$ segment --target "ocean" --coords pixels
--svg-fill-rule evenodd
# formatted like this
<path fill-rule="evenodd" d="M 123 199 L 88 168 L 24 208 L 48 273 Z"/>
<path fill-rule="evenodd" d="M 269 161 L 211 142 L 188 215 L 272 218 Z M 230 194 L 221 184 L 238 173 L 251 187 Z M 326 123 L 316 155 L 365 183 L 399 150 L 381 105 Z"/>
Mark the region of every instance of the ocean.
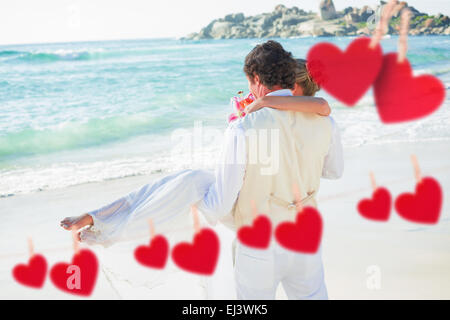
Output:
<path fill-rule="evenodd" d="M 227 118 L 231 110 L 228 100 L 240 90 L 248 91 L 246 79 L 242 69 L 245 56 L 261 39 L 189 41 L 170 39 L 134 40 L 0 46 L 0 197 L 124 177 L 171 171 L 192 167 L 213 167 L 214 161 L 220 151 L 220 144 L 214 139 L 208 139 L 208 132 L 223 132 L 227 125 Z M 409 37 L 409 59 L 416 74 L 428 73 L 439 77 L 447 89 L 446 100 L 437 112 L 419 121 L 393 125 L 383 125 L 377 115 L 371 91 L 353 108 L 348 108 L 322 91 L 317 95 L 327 98 L 332 108 L 332 114 L 341 129 L 343 143 L 346 148 L 356 148 L 362 145 L 443 140 L 450 141 L 450 36 Z M 330 41 L 344 49 L 353 38 L 309 38 L 277 39 L 298 58 L 305 57 L 311 46 L 322 41 Z M 201 127 L 205 137 L 201 142 L 201 161 L 196 161 L 191 148 L 181 148 L 180 136 L 193 135 Z M 396 51 L 397 37 L 382 40 L 384 52 Z"/>

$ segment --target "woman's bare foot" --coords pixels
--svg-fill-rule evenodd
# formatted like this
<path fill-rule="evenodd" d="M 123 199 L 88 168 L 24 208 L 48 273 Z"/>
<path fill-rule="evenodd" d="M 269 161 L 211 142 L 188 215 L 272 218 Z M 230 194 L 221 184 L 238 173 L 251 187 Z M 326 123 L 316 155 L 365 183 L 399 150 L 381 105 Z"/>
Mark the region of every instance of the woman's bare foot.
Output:
<path fill-rule="evenodd" d="M 87 214 L 85 214 L 80 216 L 74 217 L 67 217 L 63 219 L 60 223 L 61 227 L 62 227 L 67 230 L 71 230 L 73 229 L 78 230 L 84 227 L 89 225 L 93 225 L 93 220 L 91 216 Z"/>

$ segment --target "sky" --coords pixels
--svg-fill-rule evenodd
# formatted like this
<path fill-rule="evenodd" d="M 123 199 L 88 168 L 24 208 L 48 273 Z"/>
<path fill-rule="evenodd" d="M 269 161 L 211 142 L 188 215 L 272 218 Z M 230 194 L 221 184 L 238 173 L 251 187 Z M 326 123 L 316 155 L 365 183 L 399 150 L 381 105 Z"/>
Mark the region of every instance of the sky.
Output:
<path fill-rule="evenodd" d="M 276 5 L 281 3 L 288 7 L 296 6 L 307 11 L 318 11 L 320 0 L 178 0 L 24 0 L 0 0 L 0 44 L 43 43 L 125 39 L 181 37 L 193 32 L 197 32 L 214 19 L 223 17 L 230 13 L 242 12 L 247 16 L 272 11 Z M 440 12 L 450 16 L 450 0 L 410 0 L 409 5 L 416 7 L 419 11 L 434 14 Z M 336 9 L 341 10 L 349 6 L 361 7 L 367 5 L 375 6 L 380 1 L 376 0 L 334 0 Z"/>

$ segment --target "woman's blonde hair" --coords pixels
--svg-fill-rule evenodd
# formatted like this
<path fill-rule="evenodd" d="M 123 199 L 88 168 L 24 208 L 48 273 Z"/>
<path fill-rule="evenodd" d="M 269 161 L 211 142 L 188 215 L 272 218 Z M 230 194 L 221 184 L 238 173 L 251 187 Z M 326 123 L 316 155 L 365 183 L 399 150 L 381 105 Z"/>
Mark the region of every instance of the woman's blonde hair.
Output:
<path fill-rule="evenodd" d="M 303 94 L 306 96 L 314 96 L 316 92 L 320 90 L 320 86 L 315 82 L 314 81 L 310 75 L 307 69 L 307 61 L 303 59 L 296 59 L 297 63 L 297 66 L 295 71 L 296 77 L 296 83 L 300 86 L 301 86 L 303 90 Z"/>

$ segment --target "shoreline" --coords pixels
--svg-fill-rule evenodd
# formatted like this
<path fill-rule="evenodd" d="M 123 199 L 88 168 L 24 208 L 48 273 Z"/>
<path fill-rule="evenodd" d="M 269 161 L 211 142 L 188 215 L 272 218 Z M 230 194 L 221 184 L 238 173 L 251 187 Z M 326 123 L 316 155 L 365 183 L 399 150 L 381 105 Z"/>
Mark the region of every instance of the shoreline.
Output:
<path fill-rule="evenodd" d="M 151 174 L 133 174 L 122 177 L 113 177 L 98 181 L 88 181 L 65 186 L 31 191 L 6 194 L 0 194 L 0 200 L 20 196 L 24 196 L 38 193 L 61 190 L 81 186 L 86 186 L 96 184 L 100 184 L 123 180 L 125 181 L 130 180 L 145 181 L 145 179 L 151 179 L 169 174 L 176 171 L 160 169 L 156 169 Z M 377 148 L 385 146 L 388 147 L 405 147 L 412 150 L 416 145 L 435 144 L 448 144 L 450 147 L 450 138 L 443 137 L 434 139 L 424 138 L 423 140 L 411 141 L 389 141 L 371 142 L 368 144 L 363 144 L 347 146 L 344 146 L 344 153 L 348 152 L 352 152 L 355 150 L 367 148 Z"/>
<path fill-rule="evenodd" d="M 104 42 L 117 42 L 128 41 L 132 42 L 159 40 L 171 40 L 191 42 L 192 41 L 213 41 L 220 40 L 218 41 L 227 40 L 259 40 L 282 39 L 288 39 L 321 38 L 355 38 L 360 36 L 358 35 L 328 36 L 322 36 L 306 35 L 304 36 L 280 37 L 263 37 L 231 39 L 202 39 L 196 40 L 183 38 L 182 36 L 165 37 L 155 38 L 147 38 L 115 39 L 82 40 L 77 41 L 49 42 L 20 43 L 0 44 L 0 48 L 27 46 L 44 45 L 55 45 L 76 44 Z M 449 37 L 450 35 L 442 34 L 435 34 L 423 35 L 417 34 L 419 35 L 408 35 L 408 37 Z M 385 35 L 385 37 L 394 37 L 399 36 L 396 34 L 389 35 Z"/>

